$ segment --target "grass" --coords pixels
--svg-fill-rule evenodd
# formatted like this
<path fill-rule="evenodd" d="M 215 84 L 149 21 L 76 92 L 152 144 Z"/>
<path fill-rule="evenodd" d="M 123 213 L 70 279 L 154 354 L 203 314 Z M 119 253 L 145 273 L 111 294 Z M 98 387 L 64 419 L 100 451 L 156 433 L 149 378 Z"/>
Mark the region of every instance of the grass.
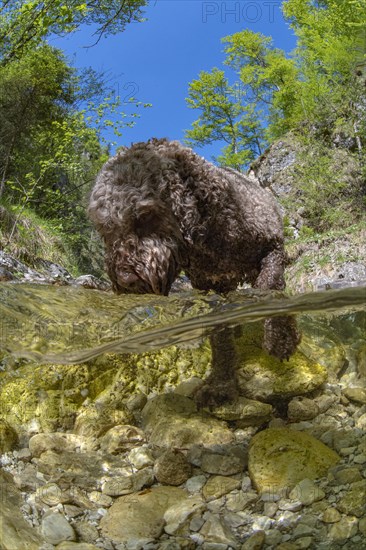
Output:
<path fill-rule="evenodd" d="M 311 233 L 303 232 L 298 239 L 288 239 L 286 248 L 289 255 L 293 260 L 287 270 L 287 280 L 289 288 L 296 290 L 312 290 L 312 280 L 318 277 L 320 271 L 329 275 L 334 274 L 342 264 L 356 262 L 363 263 L 366 255 L 366 218 L 343 229 L 334 229 L 321 233 Z"/>
<path fill-rule="evenodd" d="M 64 238 L 57 230 L 53 224 L 39 217 L 31 210 L 24 208 L 20 209 L 15 206 L 11 206 L 4 204 L 0 204 L 0 249 L 25 263 L 31 267 L 35 267 L 37 259 L 41 258 L 56 263 L 60 264 L 67 269 L 75 276 L 79 274 L 76 267 L 77 263 L 76 259 L 67 246 Z"/>

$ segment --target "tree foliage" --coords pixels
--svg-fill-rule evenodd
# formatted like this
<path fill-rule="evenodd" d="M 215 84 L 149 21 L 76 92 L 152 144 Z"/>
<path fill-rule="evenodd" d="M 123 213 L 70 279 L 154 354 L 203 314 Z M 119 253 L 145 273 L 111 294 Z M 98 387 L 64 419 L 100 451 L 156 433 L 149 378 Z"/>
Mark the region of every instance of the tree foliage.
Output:
<path fill-rule="evenodd" d="M 237 71 L 241 85 L 245 91 L 244 100 L 250 104 L 253 110 L 263 112 L 262 123 L 265 127 L 268 120 L 270 124 L 272 133 L 278 134 L 290 128 L 296 101 L 296 96 L 298 92 L 298 71 L 292 59 L 286 57 L 285 52 L 273 46 L 271 38 L 248 30 L 245 30 L 223 39 L 227 58 L 224 64 Z"/>
<path fill-rule="evenodd" d="M 224 72 L 214 68 L 211 73 L 205 72 L 201 73 L 198 80 L 193 81 L 190 85 L 188 103 L 190 107 L 201 111 L 200 117 L 194 122 L 191 130 L 187 131 L 186 136 L 191 143 L 200 144 L 208 144 L 219 140 L 226 144 L 221 155 L 217 160 L 221 163 L 240 169 L 262 152 L 263 143 L 263 135 L 259 118 L 250 105 L 245 105 L 242 100 L 242 89 L 237 86 L 230 86 Z"/>
<path fill-rule="evenodd" d="M 84 1 L 76 0 L 45 0 L 41 1 L 35 0 L 4 0 L 0 8 L 0 55 L 1 63 L 5 64 L 15 58 L 19 58 L 41 44 L 44 39 L 51 34 L 61 35 L 75 31 L 81 24 L 92 25 L 94 30 L 94 43 L 100 40 L 103 35 L 114 34 L 123 31 L 128 23 L 142 20 L 142 8 L 146 5 L 147 0 L 89 0 Z"/>
<path fill-rule="evenodd" d="M 284 13 L 298 38 L 298 43 L 295 54 L 301 77 L 301 81 L 297 101 L 301 104 L 302 112 L 301 119 L 316 125 L 322 129 L 326 127 L 330 130 L 347 119 L 354 123 L 359 114 L 353 109 L 363 101 L 364 89 L 364 72 L 366 64 L 366 3 L 360 0 L 324 0 L 319 2 L 294 0 L 287 0 L 284 4 Z"/>
<path fill-rule="evenodd" d="M 223 70 L 214 69 L 210 72 L 202 72 L 197 79 L 190 84 L 187 102 L 190 107 L 201 111 L 201 115 L 193 124 L 193 128 L 186 133 L 189 142 L 199 146 L 219 140 L 227 143 L 219 160 L 224 164 L 240 168 L 244 167 L 264 150 L 268 142 L 268 121 L 271 121 L 271 132 L 279 134 L 289 128 L 293 114 L 297 89 L 297 69 L 293 61 L 285 56 L 284 52 L 273 47 L 271 39 L 259 33 L 245 30 L 223 39 L 226 56 L 225 64 L 237 77 L 231 85 Z"/>
<path fill-rule="evenodd" d="M 68 64 L 61 51 L 44 44 L 25 54 L 19 59 L 0 67 L 0 199 L 16 211 L 29 209 L 50 222 L 67 240 L 79 259 L 89 238 L 90 228 L 86 215 L 86 198 L 95 176 L 108 155 L 108 150 L 103 146 L 100 135 L 105 127 L 114 127 L 117 133 L 127 126 L 133 124 L 137 114 L 134 110 L 129 117 L 125 112 L 115 116 L 123 101 L 112 95 L 102 76 L 90 69 L 80 74 Z"/>
<path fill-rule="evenodd" d="M 366 4 L 364 0 L 286 0 L 283 4 L 284 14 L 297 37 L 297 49 L 289 56 L 273 46 L 271 38 L 247 29 L 224 38 L 227 72 L 218 69 L 200 74 L 199 78 L 189 85 L 188 105 L 202 113 L 187 133 L 188 140 L 198 146 L 217 141 L 226 142 L 235 153 L 234 158 L 227 154 L 228 146 L 224 149 L 223 161 L 230 166 L 244 165 L 266 144 L 292 130 L 301 132 L 305 129 L 317 133 L 323 139 L 332 140 L 335 133 L 343 132 L 356 140 L 359 154 L 363 153 L 366 126 L 365 120 L 366 40 Z M 248 127 L 246 123 L 249 116 L 254 132 L 240 132 L 241 126 Z M 234 76 L 233 82 L 229 82 L 229 74 Z"/>
<path fill-rule="evenodd" d="M 148 0 L 84 0 L 42 0 L 4 0 L 0 6 L 0 200 L 10 212 L 10 219 L 20 220 L 21 212 L 32 212 L 59 233 L 72 250 L 79 263 L 85 268 L 90 260 L 87 252 L 91 229 L 86 214 L 87 196 L 96 174 L 109 153 L 102 137 L 104 130 L 112 130 L 117 137 L 127 128 L 133 126 L 139 114 L 137 110 L 142 104 L 133 97 L 124 99 L 115 93 L 109 75 L 89 68 L 79 71 L 70 66 L 62 52 L 47 45 L 46 39 L 51 36 L 61 36 L 74 31 L 82 25 L 89 25 L 93 34 L 91 41 L 95 43 L 105 36 L 123 31 L 128 23 L 142 20 L 142 10 Z M 8 240 L 16 234 L 15 227 L 8 234 Z M 0 242 L 0 246 L 6 246 L 8 242 Z"/>

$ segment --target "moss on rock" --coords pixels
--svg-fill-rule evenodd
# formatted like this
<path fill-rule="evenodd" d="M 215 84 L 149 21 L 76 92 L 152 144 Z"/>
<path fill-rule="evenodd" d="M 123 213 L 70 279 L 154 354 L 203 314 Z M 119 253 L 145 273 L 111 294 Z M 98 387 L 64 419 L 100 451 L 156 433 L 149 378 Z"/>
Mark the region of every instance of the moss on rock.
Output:
<path fill-rule="evenodd" d="M 237 341 L 237 348 L 239 359 L 238 379 L 241 393 L 247 397 L 266 402 L 275 401 L 280 398 L 285 399 L 300 395 L 307 394 L 323 384 L 327 379 L 327 369 L 323 366 L 308 358 L 298 350 L 286 361 L 281 361 L 262 350 L 262 337 L 263 331 L 256 324 L 245 326 L 243 336 Z"/>
<path fill-rule="evenodd" d="M 151 353 L 125 355 L 105 354 L 89 364 L 67 365 L 42 365 L 26 364 L 19 367 L 16 373 L 6 372 L 1 374 L 0 383 L 0 397 L 4 419 L 20 433 L 27 429 L 32 422 L 35 428 L 48 433 L 61 428 L 67 430 L 72 429 L 76 416 L 87 431 L 98 426 L 104 430 L 118 423 L 129 423 L 132 415 L 126 411 L 123 403 L 135 394 L 148 394 L 152 392 L 162 392 L 196 375 L 203 377 L 211 362 L 211 351 L 207 341 L 198 347 L 184 348 L 173 346 Z"/>
<path fill-rule="evenodd" d="M 287 428 L 270 428 L 255 435 L 251 441 L 249 452 L 249 460 L 248 467 L 250 476 L 255 487 L 260 493 L 267 492 L 275 494 L 285 494 L 303 479 L 317 479 L 326 475 L 329 468 L 335 465 L 340 459 L 337 453 L 307 433 L 295 431 Z"/>

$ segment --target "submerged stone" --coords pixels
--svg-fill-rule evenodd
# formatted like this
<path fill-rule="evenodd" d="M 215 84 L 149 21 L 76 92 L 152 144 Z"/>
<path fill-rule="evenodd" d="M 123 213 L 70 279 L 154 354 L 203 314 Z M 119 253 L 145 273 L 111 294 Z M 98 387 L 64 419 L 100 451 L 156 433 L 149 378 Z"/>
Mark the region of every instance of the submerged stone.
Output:
<path fill-rule="evenodd" d="M 166 533 L 171 534 L 182 533 L 187 530 L 188 524 L 193 515 L 198 514 L 206 507 L 200 495 L 197 495 L 179 502 L 168 508 L 164 515 L 164 519 L 166 524 L 164 529 Z"/>
<path fill-rule="evenodd" d="M 241 428 L 259 425 L 270 420 L 273 409 L 271 405 L 240 396 L 238 398 L 231 402 L 226 403 L 218 407 L 216 407 L 211 410 L 211 414 L 222 420 L 229 421 L 235 421 L 236 426 Z"/>
<path fill-rule="evenodd" d="M 236 489 L 239 489 L 241 482 L 240 480 L 225 476 L 218 475 L 209 478 L 204 487 L 202 493 L 206 501 L 209 501 L 220 498 L 222 496 Z"/>
<path fill-rule="evenodd" d="M 24 518 L 20 511 L 20 508 L 22 500 L 20 491 L 16 488 L 11 475 L 1 470 L 0 471 L 0 480 L 2 496 L 0 511 L 0 541 L 2 550 L 39 550 L 44 540 L 37 532 Z"/>
<path fill-rule="evenodd" d="M 31 431 L 43 432 L 68 431 L 73 429 L 80 435 L 98 437 L 114 426 L 120 424 L 130 424 L 134 422 L 133 411 L 128 401 L 132 395 L 143 395 L 152 391 L 161 392 L 197 375 L 203 378 L 210 365 L 211 353 L 209 343 L 206 341 L 197 346 L 185 349 L 178 346 L 171 346 L 154 352 L 141 354 L 104 354 L 88 364 L 63 365 L 59 364 L 44 365 L 24 364 L 17 369 L 17 377 L 12 373 L 1 373 L 0 400 L 2 404 L 2 417 L 20 434 Z M 36 425 L 36 429 L 29 430 L 32 425 Z"/>
<path fill-rule="evenodd" d="M 142 412 L 142 419 L 143 427 L 149 435 L 149 440 L 152 444 L 163 447 L 191 448 L 194 445 L 199 444 L 205 446 L 217 444 L 226 444 L 232 442 L 234 438 L 233 434 L 224 422 L 218 420 L 203 412 L 198 412 L 195 403 L 190 399 L 184 396 L 172 393 L 156 396 L 147 403 Z"/>
<path fill-rule="evenodd" d="M 156 478 L 160 483 L 164 484 L 177 486 L 187 481 L 191 474 L 191 466 L 183 453 L 175 449 L 167 449 L 157 460 L 154 467 L 154 473 Z"/>
<path fill-rule="evenodd" d="M 203 526 L 200 531 L 200 533 L 204 538 L 206 543 L 213 543 L 225 545 L 236 548 L 237 546 L 237 542 L 233 534 L 227 525 L 223 522 L 219 516 L 214 514 L 210 514 L 206 520 Z"/>
<path fill-rule="evenodd" d="M 310 505 L 320 500 L 324 499 L 325 494 L 311 479 L 305 478 L 300 481 L 292 490 L 289 495 L 290 499 L 297 501 L 306 506 Z"/>
<path fill-rule="evenodd" d="M 328 532 L 328 538 L 332 541 L 339 543 L 346 541 L 352 537 L 357 534 L 358 529 L 357 520 L 355 517 L 346 517 L 341 518 L 339 522 L 333 524 L 330 528 Z"/>
<path fill-rule="evenodd" d="M 322 477 L 327 474 L 328 469 L 336 464 L 340 458 L 335 452 L 309 434 L 292 430 L 287 428 L 271 428 L 260 432 L 253 437 L 249 450 L 249 473 L 253 483 L 260 493 L 269 493 L 278 494 L 286 492 L 302 480 L 307 478 L 312 480 Z"/>
<path fill-rule="evenodd" d="M 228 476 L 240 473 L 246 468 L 248 461 L 247 450 L 239 446 L 230 448 L 225 446 L 218 452 L 209 449 L 205 449 L 202 451 L 201 468 L 206 473 Z"/>
<path fill-rule="evenodd" d="M 154 487 L 148 490 L 118 498 L 101 521 L 101 527 L 103 535 L 109 538 L 115 543 L 127 542 L 134 539 L 154 539 L 159 537 L 163 532 L 165 523 L 164 516 L 165 512 L 172 506 L 187 499 L 187 492 L 177 487 L 161 486 L 163 487 Z"/>
<path fill-rule="evenodd" d="M 340 499 L 336 506 L 339 511 L 348 515 L 352 515 L 357 517 L 361 517 L 365 514 L 366 506 L 366 480 L 362 480 L 351 484 L 348 492 L 342 497 Z"/>
<path fill-rule="evenodd" d="M 133 449 L 136 445 L 140 445 L 145 442 L 145 435 L 143 431 L 137 427 L 132 425 L 118 425 L 108 430 L 105 435 L 100 438 L 100 444 L 102 451 L 112 454 L 119 454 L 128 450 Z"/>
<path fill-rule="evenodd" d="M 62 514 L 58 513 L 50 513 L 44 516 L 42 520 L 41 529 L 42 534 L 47 542 L 51 544 L 56 545 L 64 541 L 70 540 L 73 541 L 76 539 L 76 534 L 73 528 Z"/>
<path fill-rule="evenodd" d="M 265 402 L 307 394 L 322 385 L 327 380 L 327 372 L 326 368 L 305 357 L 302 353 L 298 351 L 287 361 L 282 362 L 278 359 L 256 349 L 254 353 L 245 357 L 238 371 L 239 383 L 241 393 L 252 399 L 257 399 Z"/>

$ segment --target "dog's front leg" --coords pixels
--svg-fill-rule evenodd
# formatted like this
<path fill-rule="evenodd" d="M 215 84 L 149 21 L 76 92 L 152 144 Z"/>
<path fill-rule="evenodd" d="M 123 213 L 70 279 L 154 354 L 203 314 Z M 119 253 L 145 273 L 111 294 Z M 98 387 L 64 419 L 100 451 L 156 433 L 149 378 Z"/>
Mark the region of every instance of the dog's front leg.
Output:
<path fill-rule="evenodd" d="M 295 318 L 291 316 L 279 316 L 266 319 L 264 323 L 264 337 L 263 346 L 266 351 L 272 355 L 282 360 L 289 358 L 294 352 L 301 339 L 297 326 Z M 260 272 L 255 282 L 254 287 L 264 290 L 284 290 L 285 286 L 284 271 L 285 257 L 283 249 L 276 249 L 272 251 L 262 260 Z"/>
<path fill-rule="evenodd" d="M 237 366 L 237 358 L 235 346 L 234 329 L 229 327 L 218 327 L 211 333 L 210 338 L 212 353 L 212 366 L 211 373 L 205 381 L 204 385 L 196 392 L 195 399 L 198 406 L 212 408 L 220 405 L 226 402 L 234 400 L 238 395 Z"/>

